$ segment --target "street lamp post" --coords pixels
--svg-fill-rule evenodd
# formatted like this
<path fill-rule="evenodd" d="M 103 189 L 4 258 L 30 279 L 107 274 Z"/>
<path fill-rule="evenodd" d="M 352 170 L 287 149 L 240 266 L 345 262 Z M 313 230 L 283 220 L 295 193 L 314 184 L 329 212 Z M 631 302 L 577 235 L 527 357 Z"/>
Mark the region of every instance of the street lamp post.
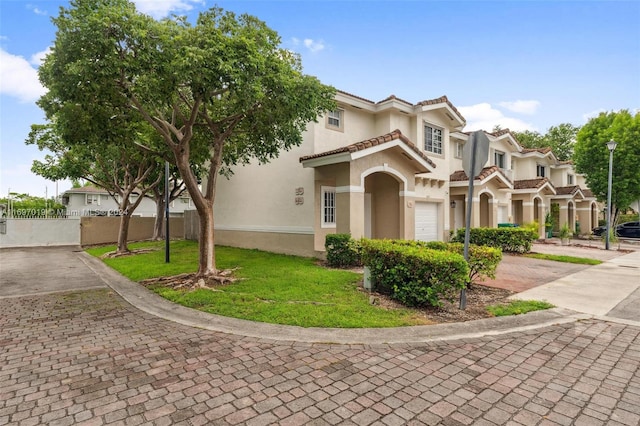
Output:
<path fill-rule="evenodd" d="M 608 149 L 610 153 L 609 160 L 608 181 L 607 204 L 606 231 L 605 242 L 605 246 L 606 250 L 610 250 L 610 240 L 611 218 L 611 203 L 612 181 L 612 175 L 613 153 L 617 145 L 617 144 L 613 139 L 606 144 Z"/>

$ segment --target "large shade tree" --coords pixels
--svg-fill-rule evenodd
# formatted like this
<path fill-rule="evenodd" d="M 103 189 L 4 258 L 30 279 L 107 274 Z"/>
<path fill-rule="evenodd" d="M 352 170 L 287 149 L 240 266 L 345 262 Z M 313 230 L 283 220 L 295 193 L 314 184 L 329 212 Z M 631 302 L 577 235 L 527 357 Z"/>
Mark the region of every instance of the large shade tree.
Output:
<path fill-rule="evenodd" d="M 586 183 L 600 201 L 605 201 L 607 197 L 608 185 L 608 173 L 610 153 L 606 144 L 613 139 L 617 144 L 614 154 L 612 176 L 612 191 L 611 196 L 612 206 L 615 218 L 620 210 L 625 210 L 634 202 L 640 199 L 640 113 L 631 114 L 627 109 L 622 111 L 602 113 L 585 124 L 578 133 L 573 157 L 576 171 L 585 174 Z"/>
<path fill-rule="evenodd" d="M 200 254 L 198 276 L 216 275 L 213 207 L 219 175 L 235 165 L 248 163 L 254 157 L 262 164 L 277 156 L 280 151 L 300 144 L 306 124 L 334 106 L 334 89 L 303 73 L 299 55 L 280 47 L 279 35 L 256 17 L 245 15 L 238 16 L 215 7 L 201 14 L 194 24 L 178 17 L 157 21 L 138 12 L 128 0 L 75 0 L 53 20 L 58 30 L 53 48 L 41 68 L 41 74 L 55 76 L 47 86 L 59 103 L 83 104 L 105 98 L 119 98 L 151 124 L 173 155 L 180 174 L 198 212 L 200 223 Z M 203 191 L 198 188 L 198 178 L 190 163 L 191 155 L 204 149 L 209 154 Z"/>

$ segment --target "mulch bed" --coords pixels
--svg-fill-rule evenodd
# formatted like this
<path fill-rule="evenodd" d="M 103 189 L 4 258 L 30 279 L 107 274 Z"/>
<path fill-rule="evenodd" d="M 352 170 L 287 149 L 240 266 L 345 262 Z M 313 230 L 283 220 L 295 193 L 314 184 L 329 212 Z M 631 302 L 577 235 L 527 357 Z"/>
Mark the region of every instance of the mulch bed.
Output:
<path fill-rule="evenodd" d="M 460 310 L 459 293 L 453 301 L 445 301 L 442 307 L 438 308 L 429 307 L 423 308 L 416 308 L 415 311 L 429 323 L 453 323 L 488 318 L 492 316 L 486 309 L 488 306 L 508 303 L 507 298 L 515 293 L 515 292 L 504 289 L 490 287 L 477 284 L 473 284 L 466 292 L 466 310 Z M 394 309 L 405 308 L 401 304 L 384 295 L 375 292 L 370 294 L 373 302 L 387 309 Z"/>

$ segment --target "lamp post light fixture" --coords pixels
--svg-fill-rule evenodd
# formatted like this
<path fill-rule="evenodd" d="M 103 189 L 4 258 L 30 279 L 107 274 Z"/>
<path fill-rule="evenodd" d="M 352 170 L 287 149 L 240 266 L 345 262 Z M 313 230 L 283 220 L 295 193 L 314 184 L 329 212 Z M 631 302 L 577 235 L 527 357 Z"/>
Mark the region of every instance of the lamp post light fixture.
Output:
<path fill-rule="evenodd" d="M 605 249 L 608 250 L 610 249 L 610 240 L 611 218 L 611 203 L 612 181 L 612 175 L 613 153 L 617 145 L 617 144 L 613 139 L 606 144 L 610 154 L 609 157 L 608 183 L 607 202 L 606 232 L 605 241 Z"/>

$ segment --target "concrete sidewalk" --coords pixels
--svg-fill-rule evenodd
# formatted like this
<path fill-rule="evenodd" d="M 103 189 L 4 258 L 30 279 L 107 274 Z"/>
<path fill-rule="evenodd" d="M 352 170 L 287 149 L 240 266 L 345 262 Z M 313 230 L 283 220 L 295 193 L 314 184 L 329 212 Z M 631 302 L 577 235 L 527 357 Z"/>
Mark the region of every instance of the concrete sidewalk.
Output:
<path fill-rule="evenodd" d="M 597 316 L 608 316 L 614 318 L 629 320 L 640 323 L 640 308 L 629 301 L 640 299 L 640 251 L 635 251 L 630 253 L 610 259 L 601 264 L 580 271 L 543 285 L 516 294 L 511 298 L 523 300 L 545 300 L 561 308 Z"/>

